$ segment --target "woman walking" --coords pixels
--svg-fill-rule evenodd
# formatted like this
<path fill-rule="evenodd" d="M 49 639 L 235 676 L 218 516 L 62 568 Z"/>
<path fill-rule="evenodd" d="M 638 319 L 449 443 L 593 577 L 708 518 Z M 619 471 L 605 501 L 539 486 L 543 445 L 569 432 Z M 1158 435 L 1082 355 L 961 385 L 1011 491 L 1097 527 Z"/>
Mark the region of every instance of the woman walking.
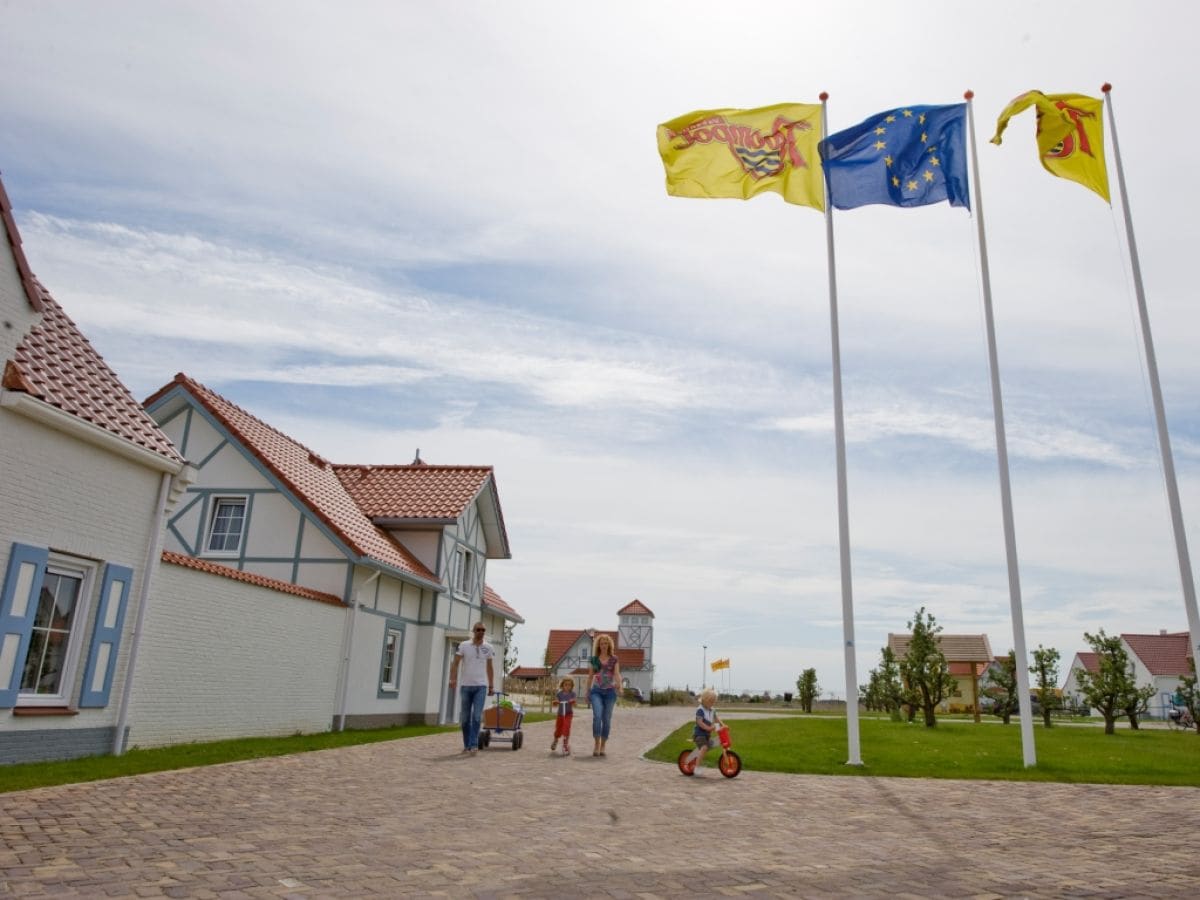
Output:
<path fill-rule="evenodd" d="M 605 757 L 605 746 L 610 734 L 612 716 L 616 703 L 618 687 L 621 683 L 620 667 L 616 656 L 613 640 L 609 635 L 601 633 L 594 641 L 588 696 L 593 716 L 592 722 L 594 743 L 593 756 Z"/>

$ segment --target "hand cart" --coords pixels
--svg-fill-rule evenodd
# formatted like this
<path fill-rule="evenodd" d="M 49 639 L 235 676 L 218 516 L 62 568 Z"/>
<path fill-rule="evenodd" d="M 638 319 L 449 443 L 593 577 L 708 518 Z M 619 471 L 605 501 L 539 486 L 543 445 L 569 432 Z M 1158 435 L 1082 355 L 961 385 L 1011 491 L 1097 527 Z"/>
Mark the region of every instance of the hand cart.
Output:
<path fill-rule="evenodd" d="M 484 710 L 482 723 L 483 727 L 479 736 L 479 747 L 486 750 L 493 740 L 510 743 L 514 751 L 520 749 L 523 743 L 523 734 L 521 727 L 523 716 L 523 708 L 517 704 L 502 705 L 502 701 L 505 696 L 504 692 L 496 691 L 494 704 Z"/>

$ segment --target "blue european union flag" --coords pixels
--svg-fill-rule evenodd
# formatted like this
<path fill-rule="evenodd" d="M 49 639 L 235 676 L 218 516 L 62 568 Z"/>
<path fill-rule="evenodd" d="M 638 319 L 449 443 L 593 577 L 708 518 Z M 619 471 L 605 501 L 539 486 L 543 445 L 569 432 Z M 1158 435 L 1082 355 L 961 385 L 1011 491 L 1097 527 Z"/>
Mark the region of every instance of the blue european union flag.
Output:
<path fill-rule="evenodd" d="M 951 205 L 970 208 L 965 135 L 966 127 L 966 103 L 948 105 L 904 107 L 874 115 L 856 126 L 839 132 L 820 142 L 819 148 L 831 203 L 837 209 L 850 209 L 869 204 L 882 204 L 904 207 L 922 206 L 948 200 Z"/>

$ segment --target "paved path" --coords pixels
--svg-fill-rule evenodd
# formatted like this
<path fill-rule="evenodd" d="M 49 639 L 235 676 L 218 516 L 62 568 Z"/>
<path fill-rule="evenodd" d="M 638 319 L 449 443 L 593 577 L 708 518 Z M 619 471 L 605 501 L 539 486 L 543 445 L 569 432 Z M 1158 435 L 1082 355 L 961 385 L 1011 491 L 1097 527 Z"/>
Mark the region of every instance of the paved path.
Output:
<path fill-rule="evenodd" d="M 677 897 L 681 896 L 922 897 L 1195 897 L 1200 895 L 1200 789 L 779 775 L 744 771 L 737 779 L 682 777 L 673 766 L 646 762 L 639 755 L 687 716 L 679 709 L 621 709 L 607 758 L 590 757 L 589 715 L 576 722 L 578 757 L 550 756 L 551 723 L 529 725 L 520 752 L 499 744 L 471 759 L 458 756 L 462 740 L 453 734 L 0 795 L 0 896 L 251 897 Z"/>

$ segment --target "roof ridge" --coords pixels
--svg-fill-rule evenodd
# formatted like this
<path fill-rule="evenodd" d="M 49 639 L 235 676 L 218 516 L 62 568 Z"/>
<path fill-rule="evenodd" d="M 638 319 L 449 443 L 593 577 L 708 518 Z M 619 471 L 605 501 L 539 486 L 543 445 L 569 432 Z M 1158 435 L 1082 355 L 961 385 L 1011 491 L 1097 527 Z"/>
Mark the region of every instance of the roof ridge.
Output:
<path fill-rule="evenodd" d="M 493 471 L 495 466 L 487 465 L 473 465 L 431 464 L 426 463 L 416 464 L 389 464 L 367 463 L 356 464 L 338 463 L 331 463 L 334 469 L 400 470 L 411 470 L 417 472 L 425 472 L 433 470 Z"/>

